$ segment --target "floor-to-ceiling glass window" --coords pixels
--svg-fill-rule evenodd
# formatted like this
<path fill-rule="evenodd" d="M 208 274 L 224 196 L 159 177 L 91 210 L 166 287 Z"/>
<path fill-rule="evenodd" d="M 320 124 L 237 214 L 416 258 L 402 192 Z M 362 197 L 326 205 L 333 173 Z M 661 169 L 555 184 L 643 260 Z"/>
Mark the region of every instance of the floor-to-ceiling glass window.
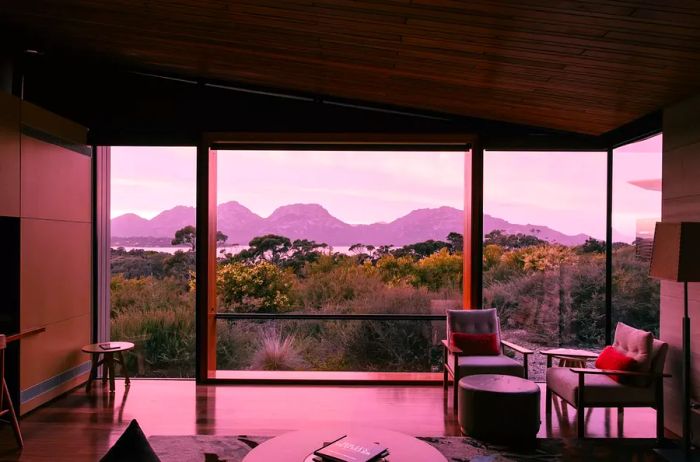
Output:
<path fill-rule="evenodd" d="M 612 314 L 613 328 L 618 321 L 652 332 L 658 337 L 659 321 L 659 281 L 648 277 L 655 223 L 661 220 L 662 134 L 643 141 L 626 145 L 613 151 L 613 200 L 612 217 L 613 239 L 612 270 Z"/>
<path fill-rule="evenodd" d="M 131 375 L 139 377 L 194 377 L 195 365 L 194 269 L 196 245 L 194 233 L 196 189 L 196 153 L 194 147 L 111 147 L 111 285 L 110 339 L 114 341 L 128 341 L 136 344 L 133 352 L 125 355 Z"/>
<path fill-rule="evenodd" d="M 484 206 L 483 307 L 495 307 L 499 313 L 504 338 L 536 350 L 562 346 L 595 349 L 600 348 L 605 340 L 605 257 L 607 169 L 605 152 L 488 152 L 484 155 Z M 531 378 L 542 381 L 545 358 L 535 353 L 531 363 Z"/>
<path fill-rule="evenodd" d="M 406 316 L 443 315 L 446 309 L 461 307 L 464 152 L 332 151 L 217 151 L 218 238 L 221 246 L 217 268 L 218 310 L 223 315 L 217 324 L 217 366 L 218 370 L 359 371 L 440 371 L 441 365 L 440 342 L 444 335 L 444 320 L 401 318 Z M 375 315 L 393 315 L 394 319 L 368 319 Z M 273 319 L 253 319 L 261 314 L 271 315 Z M 300 320 L 295 315 L 311 316 Z"/>

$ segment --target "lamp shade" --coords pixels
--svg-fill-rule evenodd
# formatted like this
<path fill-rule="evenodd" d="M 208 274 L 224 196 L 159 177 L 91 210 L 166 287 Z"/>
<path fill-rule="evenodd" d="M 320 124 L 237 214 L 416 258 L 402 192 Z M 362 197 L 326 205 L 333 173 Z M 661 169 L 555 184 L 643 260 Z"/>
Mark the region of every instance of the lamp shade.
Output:
<path fill-rule="evenodd" d="M 656 223 L 650 270 L 650 276 L 654 278 L 682 282 L 700 282 L 700 222 L 682 222 L 678 223 L 658 222 Z"/>

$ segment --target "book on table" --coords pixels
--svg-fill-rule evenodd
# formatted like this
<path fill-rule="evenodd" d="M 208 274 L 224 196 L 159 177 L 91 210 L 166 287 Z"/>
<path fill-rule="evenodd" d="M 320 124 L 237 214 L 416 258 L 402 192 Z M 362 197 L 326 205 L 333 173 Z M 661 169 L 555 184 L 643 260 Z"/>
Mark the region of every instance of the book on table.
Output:
<path fill-rule="evenodd" d="M 319 457 L 321 461 L 338 462 L 373 462 L 378 461 L 389 454 L 388 448 L 374 442 L 345 435 L 330 443 L 325 445 L 314 452 L 315 456 Z"/>
<path fill-rule="evenodd" d="M 98 344 L 101 349 L 104 350 L 114 350 L 119 348 L 120 347 L 116 344 L 113 344 L 108 342 L 106 343 L 102 343 Z"/>

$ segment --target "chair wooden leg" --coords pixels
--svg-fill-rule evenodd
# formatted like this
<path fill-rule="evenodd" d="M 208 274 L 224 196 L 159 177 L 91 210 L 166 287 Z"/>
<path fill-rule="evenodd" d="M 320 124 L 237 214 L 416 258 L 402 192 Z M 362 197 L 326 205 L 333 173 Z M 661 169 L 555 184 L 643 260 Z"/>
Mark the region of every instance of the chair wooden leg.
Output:
<path fill-rule="evenodd" d="M 549 389 L 548 385 L 546 388 L 545 399 L 546 400 L 545 407 L 546 414 L 547 416 L 551 416 L 552 408 L 553 392 Z"/>
<path fill-rule="evenodd" d="M 453 408 L 455 412 L 457 412 L 458 406 L 458 381 L 456 377 L 455 376 L 453 387 Z"/>
<path fill-rule="evenodd" d="M 7 385 L 3 377 L 1 386 L 4 399 L 6 401 L 9 412 L 10 423 L 14 432 L 17 443 L 20 448 L 24 447 L 23 440 L 19 424 L 9 392 Z"/>
<path fill-rule="evenodd" d="M 449 359 L 448 350 L 445 346 L 443 349 L 443 389 L 447 391 L 448 383 L 448 361 Z"/>
<path fill-rule="evenodd" d="M 583 439 L 585 435 L 585 408 L 580 405 L 577 409 L 577 435 L 579 439 Z"/>
<path fill-rule="evenodd" d="M 624 407 L 618 407 L 617 410 L 617 424 L 618 438 L 623 438 L 624 436 Z"/>
<path fill-rule="evenodd" d="M 665 440 L 664 412 L 663 385 L 660 382 L 657 386 L 656 401 L 656 436 L 658 444 L 663 444 Z"/>
<path fill-rule="evenodd" d="M 579 374 L 579 381 L 577 401 L 576 405 L 577 413 L 577 428 L 578 438 L 583 439 L 585 434 L 585 410 L 584 389 L 585 387 L 584 374 Z"/>

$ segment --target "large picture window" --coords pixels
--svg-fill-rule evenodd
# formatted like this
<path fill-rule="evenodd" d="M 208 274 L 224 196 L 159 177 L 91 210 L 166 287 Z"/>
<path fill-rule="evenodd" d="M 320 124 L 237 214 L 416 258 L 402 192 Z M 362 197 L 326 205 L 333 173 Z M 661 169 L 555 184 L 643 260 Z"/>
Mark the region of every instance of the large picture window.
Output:
<path fill-rule="evenodd" d="M 630 144 L 615 150 L 613 154 L 613 197 L 612 224 L 614 241 L 612 259 L 612 315 L 613 326 L 619 321 L 653 332 L 658 338 L 659 330 L 659 281 L 648 277 L 655 223 L 661 219 L 662 138 L 660 135 L 641 142 Z"/>
<path fill-rule="evenodd" d="M 129 341 L 135 344 L 133 354 L 126 355 L 128 370 L 137 377 L 195 377 L 195 342 L 194 289 L 193 280 L 196 245 L 193 232 L 195 220 L 196 153 L 193 147 L 111 147 L 111 283 L 110 336 L 112 340 Z"/>
<path fill-rule="evenodd" d="M 504 338 L 537 350 L 557 347 L 600 348 L 605 340 L 605 260 L 607 159 L 605 152 L 486 152 L 484 158 L 484 199 L 483 306 L 498 308 Z M 532 379 L 543 380 L 544 358 L 537 354 L 532 357 Z"/>
<path fill-rule="evenodd" d="M 217 324 L 217 369 L 222 370 L 361 371 L 439 371 L 444 320 L 439 320 L 446 310 L 462 307 L 463 152 L 347 151 L 217 151 L 218 235 L 222 246 L 218 255 L 217 278 L 219 320 Z M 253 319 L 256 315 L 267 315 L 265 320 Z"/>
<path fill-rule="evenodd" d="M 445 310 L 463 308 L 464 151 L 419 151 L 220 150 L 216 151 L 216 266 L 211 268 L 215 289 L 214 313 L 216 360 L 214 378 L 239 378 L 226 372 L 292 371 L 399 372 L 440 372 Z M 538 351 L 555 346 L 600 350 L 618 320 L 658 334 L 659 285 L 647 276 L 654 224 L 660 217 L 661 135 L 607 152 L 485 152 L 483 178 L 483 307 L 498 309 L 504 338 Z M 111 340 L 132 341 L 136 346 L 129 369 L 144 377 L 195 377 L 195 319 L 197 235 L 196 230 L 197 149 L 193 148 L 113 147 L 111 151 Z M 542 380 L 545 359 L 537 354 L 531 357 L 531 379 Z"/>

